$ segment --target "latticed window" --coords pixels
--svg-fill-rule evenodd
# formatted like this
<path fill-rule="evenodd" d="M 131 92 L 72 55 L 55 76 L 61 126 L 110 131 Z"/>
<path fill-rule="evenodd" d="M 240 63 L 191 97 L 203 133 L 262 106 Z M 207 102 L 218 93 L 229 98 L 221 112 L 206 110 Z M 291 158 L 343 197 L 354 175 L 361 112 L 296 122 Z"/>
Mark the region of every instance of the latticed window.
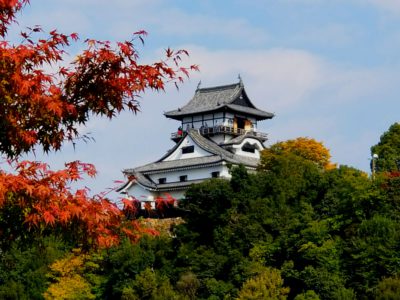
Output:
<path fill-rule="evenodd" d="M 211 175 L 212 178 L 219 178 L 220 176 L 220 172 L 218 171 L 214 171 L 216 172 L 212 172 Z"/>
<path fill-rule="evenodd" d="M 194 151 L 194 147 L 193 145 L 191 146 L 182 147 L 182 154 L 193 153 Z"/>

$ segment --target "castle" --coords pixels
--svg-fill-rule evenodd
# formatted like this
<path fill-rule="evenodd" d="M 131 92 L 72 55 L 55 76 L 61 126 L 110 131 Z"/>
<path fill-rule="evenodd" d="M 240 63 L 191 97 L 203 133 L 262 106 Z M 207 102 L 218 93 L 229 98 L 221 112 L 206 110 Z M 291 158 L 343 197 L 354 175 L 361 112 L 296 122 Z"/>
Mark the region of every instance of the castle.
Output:
<path fill-rule="evenodd" d="M 183 107 L 165 113 L 165 117 L 180 121 L 180 125 L 177 131 L 171 134 L 171 138 L 176 144 L 165 155 L 155 162 L 138 167 L 124 170 L 124 174 L 128 179 L 126 183 L 117 190 L 122 193 L 135 198 L 143 204 L 149 201 L 153 208 L 156 198 L 168 194 L 177 199 L 183 198 L 185 191 L 191 184 L 198 183 L 210 178 L 230 178 L 229 166 L 243 164 L 248 170 L 255 170 L 260 159 L 260 151 L 264 149 L 263 143 L 267 140 L 267 134 L 258 132 L 256 122 L 272 118 L 274 114 L 259 109 L 254 106 L 246 93 L 241 78 L 238 83 L 227 85 L 205 88 L 198 87 L 192 99 Z"/>

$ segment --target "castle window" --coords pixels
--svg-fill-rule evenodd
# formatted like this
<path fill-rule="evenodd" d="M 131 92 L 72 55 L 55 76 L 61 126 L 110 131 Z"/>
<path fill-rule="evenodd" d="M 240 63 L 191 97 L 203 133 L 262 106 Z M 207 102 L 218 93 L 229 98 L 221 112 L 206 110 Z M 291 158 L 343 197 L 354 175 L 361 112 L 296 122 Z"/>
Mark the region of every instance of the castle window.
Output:
<path fill-rule="evenodd" d="M 255 153 L 255 146 L 253 145 L 251 145 L 247 143 L 242 147 L 242 151 L 246 152 Z"/>
<path fill-rule="evenodd" d="M 216 172 L 212 172 L 211 175 L 212 178 L 219 178 L 220 176 L 220 172 L 218 171 L 214 171 Z"/>
<path fill-rule="evenodd" d="M 166 182 L 166 178 L 159 178 L 158 180 L 159 184 L 165 184 Z"/>
<path fill-rule="evenodd" d="M 184 182 L 187 181 L 187 175 L 183 175 L 179 177 L 180 181 L 180 182 Z"/>
<path fill-rule="evenodd" d="M 193 153 L 194 151 L 194 146 L 192 145 L 193 146 L 188 146 L 180 148 L 182 149 L 182 154 Z"/>

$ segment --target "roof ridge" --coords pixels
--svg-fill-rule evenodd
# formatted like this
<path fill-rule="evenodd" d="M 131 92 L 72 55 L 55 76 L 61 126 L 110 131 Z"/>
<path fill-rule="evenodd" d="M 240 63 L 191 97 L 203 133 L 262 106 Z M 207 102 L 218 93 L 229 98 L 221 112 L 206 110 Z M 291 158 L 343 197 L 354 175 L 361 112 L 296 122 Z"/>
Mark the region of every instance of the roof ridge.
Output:
<path fill-rule="evenodd" d="M 188 133 L 191 138 L 195 140 L 196 144 L 205 150 L 221 157 L 222 158 L 227 159 L 225 158 L 232 159 L 234 155 L 230 152 L 224 149 L 223 148 L 212 141 L 209 140 L 204 137 L 195 129 L 191 129 Z"/>
<path fill-rule="evenodd" d="M 217 86 L 201 88 L 200 88 L 195 91 L 201 92 L 205 92 L 219 90 L 223 90 L 231 88 L 238 86 L 240 86 L 240 83 L 233 83 L 235 84 L 230 84 Z"/>
<path fill-rule="evenodd" d="M 243 113 L 255 116 L 258 120 L 262 120 L 272 118 L 272 114 L 257 108 L 248 97 L 242 82 L 232 84 L 203 88 L 198 88 L 190 101 L 178 109 L 163 113 L 166 117 L 178 120 L 182 120 L 186 116 L 214 111 L 222 110 L 226 108 L 241 113 Z M 234 104 L 235 102 L 243 94 L 244 100 L 239 100 L 238 104 Z"/>

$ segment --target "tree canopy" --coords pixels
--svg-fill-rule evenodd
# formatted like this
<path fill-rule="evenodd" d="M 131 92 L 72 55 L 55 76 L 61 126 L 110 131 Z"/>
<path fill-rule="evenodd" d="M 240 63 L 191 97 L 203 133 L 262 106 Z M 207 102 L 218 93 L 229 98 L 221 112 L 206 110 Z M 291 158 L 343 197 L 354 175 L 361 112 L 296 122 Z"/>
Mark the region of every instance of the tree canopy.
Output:
<path fill-rule="evenodd" d="M 305 137 L 300 137 L 295 139 L 275 143 L 268 148 L 263 151 L 261 159 L 261 167 L 267 167 L 266 165 L 269 161 L 275 155 L 290 154 L 298 156 L 315 163 L 321 167 L 327 169 L 331 169 L 336 166 L 330 161 L 331 156 L 329 150 L 322 144 L 324 143 L 319 142 L 314 139 Z"/>
<path fill-rule="evenodd" d="M 378 157 L 374 161 L 376 170 L 373 171 L 384 172 L 389 172 L 400 171 L 400 123 L 393 123 L 388 130 L 381 135 L 379 143 L 371 147 L 371 158 L 375 153 Z M 372 163 L 371 166 L 372 169 Z"/>

